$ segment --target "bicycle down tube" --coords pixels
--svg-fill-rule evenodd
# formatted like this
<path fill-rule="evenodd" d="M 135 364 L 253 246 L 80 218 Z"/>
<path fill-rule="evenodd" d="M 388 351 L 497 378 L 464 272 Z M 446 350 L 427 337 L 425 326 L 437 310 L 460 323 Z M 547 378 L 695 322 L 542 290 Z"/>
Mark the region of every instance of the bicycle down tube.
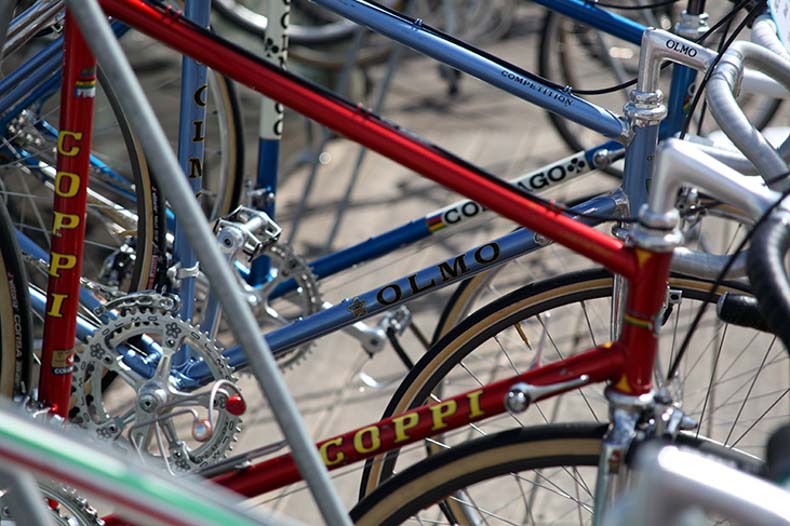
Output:
<path fill-rule="evenodd" d="M 284 104 L 436 182 L 471 198 L 496 212 L 560 243 L 629 279 L 641 274 L 645 266 L 668 265 L 669 257 L 638 258 L 633 250 L 626 248 L 622 242 L 575 221 L 559 210 L 536 203 L 533 197 L 513 187 L 364 110 L 302 80 L 286 71 L 281 71 L 264 61 L 229 44 L 224 44 L 222 39 L 183 19 L 178 13 L 133 0 L 103 0 L 102 4 L 107 12 L 182 52 Z M 639 306 L 640 302 L 650 303 L 650 294 L 640 285 L 632 288 L 637 312 L 651 312 L 651 306 Z M 641 370 L 634 370 L 635 389 L 641 389 L 650 383 Z"/>
<path fill-rule="evenodd" d="M 592 382 L 609 380 L 617 391 L 630 396 L 638 396 L 650 392 L 657 339 L 653 324 L 663 302 L 671 257 L 671 246 L 655 243 L 666 236 L 666 230 L 652 231 L 648 226 L 634 248 L 570 218 L 559 208 L 537 202 L 535 198 L 364 110 L 301 80 L 233 47 L 226 47 L 221 40 L 182 18 L 178 13 L 160 9 L 136 0 L 102 0 L 106 11 L 215 69 L 296 110 L 434 181 L 460 193 L 488 208 L 607 267 L 630 280 L 626 309 L 629 315 L 619 340 L 531 371 L 505 384 L 500 383 L 425 407 L 326 441 L 319 447 L 325 454 L 324 462 L 335 466 L 382 451 L 384 446 L 399 447 L 438 430 L 449 430 L 472 420 L 504 412 L 504 394 L 516 380 L 538 385 L 558 384 L 556 393 Z M 287 455 L 271 460 L 257 475 L 271 478 L 275 472 L 289 474 L 293 468 L 293 457 Z M 223 480 L 237 488 L 251 481 L 250 474 L 257 468 L 251 468 Z M 490 246 L 481 256 L 486 260 L 496 251 Z M 640 242 L 657 250 L 640 248 Z"/>
<path fill-rule="evenodd" d="M 474 61 L 478 58 L 487 58 L 494 62 L 499 60 L 465 44 L 452 40 L 451 36 L 437 32 L 399 13 L 371 3 L 357 2 L 350 3 L 331 0 L 318 0 L 319 3 L 373 29 L 440 61 L 445 61 L 447 56 L 454 56 L 458 69 L 474 75 L 503 90 L 511 87 L 508 79 L 489 72 L 486 78 L 475 72 L 485 65 Z M 430 214 L 426 218 L 429 222 L 426 228 L 419 219 L 371 239 L 325 256 L 309 263 L 312 272 L 320 279 L 387 253 L 405 244 L 424 238 L 448 223 Z M 611 13 L 589 3 L 576 0 L 542 0 L 537 3 L 593 26 L 599 30 L 638 45 L 646 27 L 625 17 Z M 668 118 L 662 122 L 659 137 L 664 138 L 674 135 L 680 128 L 685 114 L 684 103 L 697 72 L 678 65 L 673 71 Z M 629 197 L 637 209 L 645 199 L 649 176 L 644 170 L 628 174 Z M 610 154 L 623 147 L 617 141 L 610 141 L 584 152 L 589 168 L 595 167 L 594 154 L 601 150 L 608 150 Z M 297 284 L 293 280 L 280 284 L 269 296 L 275 298 L 293 290 Z M 264 283 L 262 274 L 250 275 L 249 270 L 239 267 L 241 272 L 251 284 L 259 286 Z M 258 185 L 258 191 L 267 193 L 273 190 L 270 166 L 268 183 Z M 401 23 L 401 29 L 393 28 L 393 19 Z M 431 41 L 425 40 L 425 32 L 433 32 Z M 410 24 L 410 31 L 402 30 L 403 24 Z M 556 169 L 550 166 L 541 171 Z M 538 190 L 536 185 L 528 190 Z M 563 166 L 559 160 L 555 165 Z M 540 173 L 540 169 L 531 173 Z"/>

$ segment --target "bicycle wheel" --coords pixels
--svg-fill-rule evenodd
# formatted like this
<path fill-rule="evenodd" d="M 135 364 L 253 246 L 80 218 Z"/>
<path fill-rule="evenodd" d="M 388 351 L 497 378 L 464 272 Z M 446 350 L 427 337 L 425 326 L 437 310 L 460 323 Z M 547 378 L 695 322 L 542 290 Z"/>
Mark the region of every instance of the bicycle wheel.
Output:
<path fill-rule="evenodd" d="M 145 160 L 114 93 L 99 71 L 99 87 L 97 91 L 89 189 L 88 223 L 84 275 L 104 285 L 116 286 L 123 291 L 151 288 L 163 279 L 166 260 L 166 212 Z M 51 191 L 54 175 L 59 99 L 56 89 L 43 87 L 35 95 L 35 101 L 11 121 L 3 144 L 2 191 L 17 226 L 40 250 L 34 256 L 38 258 L 48 251 L 51 216 Z M 225 77 L 210 73 L 208 77 L 206 141 L 207 146 L 203 170 L 202 204 L 207 216 L 213 219 L 228 212 L 237 206 L 243 184 L 243 151 L 240 110 L 233 86 Z M 173 93 L 180 80 L 170 75 L 180 56 L 151 48 L 152 40 L 132 32 L 124 40 L 126 48 L 136 57 L 144 57 L 145 62 L 137 63 L 150 94 Z M 173 104 L 169 97 L 157 96 L 163 116 L 173 115 Z M 26 54 L 23 49 L 17 56 L 5 60 L 5 65 L 22 63 Z"/>
<path fill-rule="evenodd" d="M 595 482 L 602 437 L 607 426 L 593 423 L 540 426 L 510 430 L 479 438 L 429 458 L 390 479 L 352 510 L 351 516 L 356 525 L 435 524 L 587 524 L 592 522 Z M 680 435 L 677 442 L 705 453 L 723 457 L 745 471 L 752 473 L 758 472 L 761 464 L 753 458 L 689 436 Z"/>
<path fill-rule="evenodd" d="M 201 197 L 201 203 L 205 213 L 212 220 L 228 213 L 239 205 L 244 184 L 244 154 L 242 113 L 235 86 L 231 80 L 209 69 L 207 74 L 206 107 L 206 121 L 203 127 L 205 145 Z M 181 66 L 182 56 L 140 33 L 131 32 L 123 36 L 121 42 L 164 128 L 174 150 L 178 148 L 178 111 L 173 110 L 180 107 Z"/>
<path fill-rule="evenodd" d="M 100 73 L 96 101 L 97 112 L 89 178 L 88 218 L 83 273 L 88 278 L 126 290 L 150 288 L 153 284 L 158 262 L 164 261 L 164 207 L 158 203 L 159 194 L 151 178 L 143 155 L 120 107 L 116 95 Z M 46 102 L 22 111 L 9 128 L 4 142 L 0 194 L 8 205 L 14 227 L 32 241 L 25 245 L 35 259 L 49 252 L 52 211 L 52 185 L 55 178 L 57 131 L 51 123 L 57 121 L 59 101 L 56 95 Z M 42 287 L 46 278 L 41 271 L 32 276 L 32 281 Z"/>
<path fill-rule="evenodd" d="M 515 375 L 533 366 L 542 347 L 545 362 L 562 358 L 611 339 L 610 320 L 612 277 L 602 270 L 589 270 L 561 276 L 524 287 L 488 305 L 467 318 L 432 347 L 400 385 L 384 413 L 384 418 L 444 397 L 460 393 L 497 379 Z M 773 335 L 720 323 L 710 308 L 685 357 L 673 394 L 687 414 L 697 419 L 704 435 L 751 452 L 760 453 L 772 420 L 786 418 L 788 360 L 784 348 Z M 679 345 L 687 327 L 710 287 L 709 282 L 677 276 L 672 278 L 663 328 L 657 371 L 665 371 Z M 539 403 L 522 416 L 505 418 L 504 425 L 526 425 L 584 418 L 605 419 L 608 405 L 599 386 L 571 392 L 543 405 Z M 361 496 L 368 494 L 395 471 L 397 462 L 408 462 L 414 459 L 399 459 L 398 452 L 367 462 L 360 492 Z M 476 424 L 467 435 L 490 432 L 484 424 Z M 739 285 L 727 284 L 718 290 L 744 291 Z M 441 437 L 429 449 L 434 450 L 453 443 L 440 443 Z M 498 420 L 491 424 L 497 431 L 504 424 Z"/>
<path fill-rule="evenodd" d="M 11 219 L 4 204 L 0 202 L 0 274 L 5 278 L 0 280 L 0 396 L 11 397 L 16 394 L 29 393 L 32 355 L 32 324 L 26 272 L 20 256 L 21 254 L 12 225 Z"/>
<path fill-rule="evenodd" d="M 635 78 L 638 71 L 639 47 L 611 36 L 553 12 L 549 11 L 544 18 L 538 50 L 538 74 L 555 82 L 578 90 L 603 88 L 619 84 Z M 601 143 L 600 135 L 553 113 L 547 113 L 548 118 L 560 136 L 573 152 L 589 148 Z M 756 127 L 761 130 L 769 124 L 781 105 L 781 100 L 746 94 L 739 97 L 739 103 L 745 110 Z M 650 26 L 671 30 L 678 11 L 669 7 L 657 10 L 630 11 L 638 22 Z M 628 89 L 594 97 L 596 103 L 617 111 L 621 110 L 628 97 Z M 702 135 L 708 135 L 717 129 L 713 119 L 707 115 L 699 132 Z M 716 12 L 711 15 L 713 22 L 727 13 L 732 6 L 723 4 L 724 11 L 717 6 L 712 6 Z M 691 132 L 697 132 L 697 125 L 692 125 Z M 714 47 L 715 37 L 707 45 Z M 668 94 L 668 84 L 661 88 Z"/>

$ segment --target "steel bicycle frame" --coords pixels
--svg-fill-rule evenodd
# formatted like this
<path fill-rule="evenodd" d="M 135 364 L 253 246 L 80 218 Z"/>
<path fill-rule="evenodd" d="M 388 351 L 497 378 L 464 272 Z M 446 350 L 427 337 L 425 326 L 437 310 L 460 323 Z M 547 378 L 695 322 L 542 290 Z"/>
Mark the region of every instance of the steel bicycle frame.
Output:
<path fill-rule="evenodd" d="M 637 397 L 650 391 L 657 340 L 654 323 L 662 306 L 672 252 L 657 252 L 625 246 L 622 242 L 569 218 L 560 209 L 540 204 L 523 191 L 500 180 L 358 107 L 348 103 L 223 42 L 172 11 L 158 9 L 139 0 L 101 0 L 105 11 L 216 70 L 296 110 L 438 183 L 477 201 L 482 205 L 605 266 L 629 280 L 625 324 L 618 340 L 503 381 L 350 432 L 319 443 L 318 447 L 327 465 L 333 468 L 422 439 L 438 432 L 445 432 L 470 422 L 505 412 L 504 395 L 512 384 L 521 381 L 538 386 L 575 380 L 574 388 L 594 382 L 608 381 L 617 392 Z M 218 482 L 245 495 L 252 495 L 298 479 L 291 455 L 285 455 L 217 478 Z M 75 98 L 71 84 L 65 84 L 63 94 L 66 99 Z M 73 64 L 67 60 L 65 79 L 74 79 Z M 90 133 L 75 126 L 75 133 Z M 495 251 L 491 247 L 484 257 L 490 257 Z"/>
<path fill-rule="evenodd" d="M 281 353 L 297 345 L 402 303 L 436 287 L 447 285 L 540 246 L 533 233 L 528 231 L 522 231 L 499 239 L 486 246 L 475 248 L 450 260 L 428 268 L 378 289 L 347 300 L 332 308 L 309 317 L 296 323 L 269 333 L 266 338 L 275 353 Z M 181 371 L 178 382 L 181 388 L 188 389 L 199 385 L 208 378 L 205 366 L 199 363 L 187 366 Z M 141 374 L 149 374 L 155 366 L 157 355 L 154 351 L 146 358 L 135 356 L 127 358 L 126 363 Z M 592 208 L 581 209 L 587 212 L 594 210 L 603 215 L 616 211 L 617 201 L 604 199 L 591 204 Z M 234 366 L 244 366 L 244 358 L 239 348 L 233 348 L 226 352 Z M 647 147 L 636 148 L 646 159 L 651 157 L 650 136 L 638 137 Z M 91 334 L 94 328 L 83 322 L 79 327 L 81 336 Z M 585 112 L 609 114 L 585 102 L 583 106 Z M 549 100 L 558 100 L 549 87 L 540 87 L 534 91 L 540 96 L 541 90 L 547 90 Z M 41 305 L 42 296 L 34 296 L 34 304 Z M 643 165 L 632 160 L 627 165 L 633 167 Z M 572 117 L 575 111 L 568 108 L 567 113 Z M 575 97 L 569 95 L 566 100 L 575 101 Z M 644 180 L 640 171 L 638 180 Z M 654 135 L 655 130 L 646 135 Z M 476 202 L 471 206 L 481 206 Z"/>
<path fill-rule="evenodd" d="M 448 260 L 347 300 L 328 310 L 267 334 L 266 338 L 275 354 L 283 353 L 295 346 L 401 304 L 418 296 L 468 277 L 540 247 L 541 244 L 532 231 L 522 230 L 456 256 Z M 395 229 L 388 233 L 316 261 L 312 267 L 320 277 L 337 272 L 360 261 L 380 255 L 460 221 L 461 217 L 477 215 L 486 208 L 475 201 L 462 201 Z M 598 147 L 585 152 L 583 158 L 581 153 L 529 174 L 518 183 L 523 188 L 532 189 L 544 182 L 564 179 L 559 170 L 564 170 L 566 178 L 574 160 L 579 167 L 585 161 L 588 170 L 592 163 L 592 156 Z M 183 367 L 177 381 L 181 388 L 190 389 L 202 384 L 210 377 L 205 366 L 199 363 Z M 574 210 L 583 213 L 595 213 L 600 216 L 614 216 L 624 199 L 617 197 L 612 198 L 602 197 Z M 141 374 L 152 374 L 158 354 L 155 347 L 146 359 L 135 355 L 126 360 L 128 365 Z M 233 366 L 241 367 L 246 364 L 240 348 L 231 348 L 226 352 Z M 77 335 L 82 338 L 94 333 L 95 327 L 84 319 L 78 319 Z M 20 241 L 35 255 L 48 259 L 40 248 L 20 233 Z M 44 312 L 46 297 L 32 290 L 32 303 L 38 311 Z M 80 290 L 81 300 L 89 305 L 98 305 L 97 299 L 85 290 Z M 273 298 L 293 289 L 293 282 L 286 282 L 274 290 Z M 639 26 L 625 19 L 632 29 L 629 39 L 634 39 Z M 650 138 L 643 140 L 648 146 L 644 157 L 650 157 Z M 615 24 L 621 23 L 615 14 L 606 19 Z M 558 0 L 562 2 L 579 3 L 574 0 Z M 632 161 L 627 164 L 632 167 L 640 164 Z M 641 177 L 626 179 L 641 181 L 645 178 Z M 585 14 L 591 8 L 588 4 L 583 10 Z M 419 26 L 419 31 L 428 31 L 424 26 Z M 489 55 L 481 58 L 491 60 Z"/>
<path fill-rule="evenodd" d="M 96 63 L 75 23 L 67 12 L 64 40 L 64 72 L 61 90 L 61 107 L 57 149 L 57 172 L 54 184 L 53 224 L 47 299 L 42 348 L 39 390 L 39 399 L 62 417 L 68 416 L 77 314 L 79 307 L 79 292 L 85 230 L 94 99 L 96 91 Z"/>
<path fill-rule="evenodd" d="M 452 47 L 457 42 L 442 34 L 434 34 L 430 42 L 420 42 L 419 36 L 428 31 L 423 27 L 416 27 L 404 15 L 377 9 L 363 2 L 341 2 L 334 0 L 316 0 L 318 4 L 367 26 L 402 44 L 407 45 L 444 63 L 450 63 L 448 57 L 455 57 L 453 66 L 499 88 L 513 93 L 513 84 L 493 70 L 484 77 L 476 73 L 487 66 L 478 61 L 486 56 L 477 49 Z M 382 256 L 402 246 L 428 237 L 441 229 L 460 222 L 439 216 L 449 211 L 448 207 L 425 216 L 424 221 L 415 220 L 365 241 L 310 262 L 310 268 L 318 279 L 326 277 L 371 259 Z M 645 27 L 627 18 L 604 10 L 587 1 L 579 0 L 536 0 L 534 2 L 638 46 Z M 687 98 L 696 73 L 682 66 L 676 66 L 673 72 L 669 103 L 669 113 L 661 127 L 661 137 L 668 137 L 679 131 L 684 117 L 684 102 Z M 268 159 L 260 158 L 258 168 L 259 188 L 276 195 L 276 167 L 271 164 L 272 153 L 267 149 Z M 558 172 L 571 165 L 560 161 L 534 171 L 519 179 L 523 182 L 535 175 L 557 171 L 557 180 L 539 184 L 547 186 L 565 179 L 566 174 Z M 614 140 L 582 152 L 588 167 L 595 167 L 595 152 L 605 149 L 614 150 L 623 147 Z M 275 288 L 270 297 L 275 298 L 295 289 L 297 284 L 292 280 Z M 467 217 L 461 211 L 465 205 L 477 215 L 475 204 L 455 203 L 456 212 L 463 220 Z M 248 277 L 251 284 L 261 286 L 267 276 L 259 273 Z M 634 195 L 637 206 L 644 198 Z M 397 24 L 409 29 L 397 31 Z M 581 161 L 582 151 L 574 155 Z M 243 276 L 247 269 L 240 269 Z M 534 185 L 530 190 L 538 190 Z"/>
<path fill-rule="evenodd" d="M 471 217 L 479 216 L 485 209 L 473 201 L 461 201 L 370 239 L 311 262 L 309 266 L 318 279 L 332 275 L 355 265 L 386 254 L 407 244 L 426 238 L 441 230 L 451 228 Z M 27 64 L 0 82 L 0 93 L 5 93 L 3 86 L 16 86 L 12 93 L 0 98 L 0 115 L 17 99 L 11 95 L 27 92 L 31 86 L 40 85 L 30 96 L 14 106 L 16 111 L 7 112 L 4 121 L 29 104 L 31 100 L 39 100 L 56 88 L 60 76 L 54 75 L 46 83 L 40 84 L 57 69 L 60 42 L 56 41 L 43 50 Z M 545 0 L 540 3 L 572 17 L 588 21 L 596 28 L 638 44 L 644 27 L 624 17 L 604 11 L 588 3 L 575 0 Z M 513 181 L 528 190 L 545 189 L 586 172 L 594 167 L 594 155 L 598 150 L 620 148 L 619 143 L 613 141 L 544 166 Z M 662 137 L 676 132 L 683 114 L 682 103 L 672 103 L 673 99 L 685 97 L 689 79 L 680 80 L 682 67 L 677 67 L 673 77 L 669 116 L 662 124 Z M 180 130 L 180 137 L 192 137 L 196 123 L 200 123 L 199 106 L 193 104 L 188 107 L 184 102 L 193 100 L 197 89 L 202 85 L 199 80 L 195 82 L 186 82 L 182 88 L 182 114 Z M 181 141 L 181 161 L 187 173 L 200 172 L 200 152 L 186 152 L 189 141 Z M 48 262 L 47 254 L 21 232 L 17 234 L 26 251 Z M 266 170 L 266 177 L 262 180 L 267 191 L 276 192 L 273 163 L 260 161 L 259 168 Z M 277 286 L 269 297 L 276 298 L 297 288 L 295 281 L 291 280 Z M 538 247 L 530 233 L 518 236 L 523 253 Z M 177 243 L 179 255 L 183 253 L 186 259 L 182 266 L 191 267 L 191 251 L 182 243 Z M 98 307 L 98 302 L 88 291 L 81 291 L 81 299 L 90 308 Z M 260 287 L 268 276 L 260 266 L 250 281 Z M 268 140 L 261 142 L 271 159 L 276 148 L 276 140 Z M 83 337 L 93 333 L 93 326 L 84 322 L 80 324 L 78 335 Z M 43 306 L 42 296 L 34 292 L 34 304 L 41 310 Z M 122 34 L 126 29 L 115 22 L 116 33 Z M 190 304 L 188 291 L 181 291 L 187 294 L 185 305 Z M 451 283 L 444 279 L 439 279 L 442 286 Z M 643 179 L 641 172 L 638 178 L 629 178 L 636 181 Z M 644 187 L 644 183 L 636 183 L 635 188 Z M 91 159 L 95 166 L 99 163 L 98 159 Z M 248 269 L 239 268 L 243 276 Z M 304 338 L 312 338 L 316 334 L 310 333 Z M 201 73 L 194 73 L 190 77 L 199 77 Z M 411 295 L 404 295 L 403 300 L 410 299 Z M 427 276 L 429 284 L 434 276 Z M 382 26 L 371 26 L 381 31 Z M 204 21 L 205 12 L 200 15 Z"/>

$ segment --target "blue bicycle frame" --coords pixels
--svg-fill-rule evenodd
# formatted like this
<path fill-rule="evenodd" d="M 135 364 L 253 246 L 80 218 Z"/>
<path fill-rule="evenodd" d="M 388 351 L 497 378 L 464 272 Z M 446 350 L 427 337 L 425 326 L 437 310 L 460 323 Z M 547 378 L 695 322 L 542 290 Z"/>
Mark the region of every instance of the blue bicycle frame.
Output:
<path fill-rule="evenodd" d="M 527 72 L 445 35 L 421 23 L 363 0 L 314 0 L 321 5 L 462 71 L 470 74 L 523 99 L 555 112 L 614 139 L 624 139 L 625 124 L 619 117 L 566 91 L 546 85 Z M 520 230 L 383 286 L 342 302 L 331 308 L 271 332 L 265 336 L 274 352 L 279 355 L 300 344 L 397 306 L 421 295 L 482 272 L 540 247 L 532 232 Z M 476 203 L 464 200 L 457 209 L 455 205 L 406 224 L 374 238 L 311 263 L 312 270 L 321 279 L 357 264 L 386 254 L 406 244 L 428 237 L 448 224 L 446 210 L 463 210 L 463 206 L 475 207 Z M 658 126 L 638 128 L 626 151 L 625 192 L 632 204 L 644 201 L 654 152 L 659 133 Z M 644 28 L 630 20 L 611 14 L 579 0 L 556 0 L 545 4 L 568 9 L 567 14 L 581 19 L 597 28 L 638 44 Z M 621 193 L 607 197 L 600 197 L 573 209 L 576 213 L 613 217 L 626 201 Z M 178 377 L 183 389 L 195 387 L 208 379 L 208 372 L 202 363 L 184 365 Z M 156 348 L 145 357 L 130 352 L 124 361 L 140 374 L 150 375 L 158 359 Z M 682 119 L 682 105 L 674 103 L 660 135 L 674 134 Z M 673 76 L 673 98 L 676 91 L 684 98 L 694 77 L 681 70 Z M 599 147 L 576 154 L 576 159 L 585 159 L 588 169 L 594 167 L 594 153 L 602 148 L 613 149 L 623 146 L 611 141 Z M 53 52 L 47 48 L 32 60 L 42 71 L 53 64 Z M 244 367 L 240 349 L 231 349 L 226 352 L 233 366 Z M 0 81 L 0 114 L 11 94 L 4 91 L 5 81 Z M 275 297 L 293 290 L 294 284 L 285 282 L 275 292 Z M 92 330 L 90 324 L 81 323 L 77 334 L 85 338 Z M 182 123 L 190 134 L 196 114 L 191 114 Z M 193 98 L 201 78 L 196 74 L 196 84 L 183 91 Z M 34 296 L 33 303 L 43 312 L 45 304 Z M 39 71 L 31 66 L 25 72 Z"/>
<path fill-rule="evenodd" d="M 609 112 L 582 102 L 582 112 L 568 113 L 570 99 L 562 92 L 550 97 L 543 97 L 529 73 L 427 27 L 401 14 L 363 0 L 313 0 L 318 4 L 420 52 L 530 102 L 561 114 L 609 137 L 616 137 L 621 130 Z M 684 104 L 696 75 L 694 71 L 682 66 L 676 66 L 673 71 L 667 118 L 662 123 L 660 129 L 640 130 L 632 144 L 632 154 L 646 163 L 647 171 L 641 164 L 638 173 L 626 173 L 625 188 L 633 207 L 638 207 L 645 201 L 651 170 L 651 146 L 657 135 L 661 138 L 672 136 L 679 131 L 685 117 Z M 403 246 L 428 237 L 437 231 L 433 222 L 435 213 L 408 223 L 353 246 L 317 259 L 308 265 L 319 280 L 362 263 L 385 255 Z M 540 4 L 638 46 L 645 27 L 625 17 L 611 13 L 583 0 L 534 0 Z M 276 159 L 269 150 L 261 150 L 258 175 L 259 189 L 276 194 Z M 589 166 L 595 167 L 594 154 L 600 150 L 615 151 L 623 147 L 618 141 L 609 142 L 583 152 Z M 274 299 L 296 289 L 296 282 L 290 281 L 277 287 L 270 297 Z M 251 284 L 261 286 L 269 276 L 258 273 L 247 277 Z M 549 166 L 540 171 L 547 172 L 553 167 Z M 268 211 L 273 219 L 273 205 Z M 633 161 L 627 165 L 635 166 Z"/>
<path fill-rule="evenodd" d="M 446 261 L 344 301 L 335 306 L 267 334 L 266 339 L 276 354 L 284 353 L 293 347 L 398 305 L 426 293 L 502 263 L 539 246 L 532 232 L 521 230 L 466 252 Z M 362 1 L 352 3 L 359 8 L 352 13 L 338 11 L 361 22 L 363 13 L 381 18 L 366 24 L 376 29 L 381 29 L 376 23 L 402 25 L 400 30 L 392 29 L 390 36 L 397 36 L 399 41 L 436 56 L 456 67 L 490 81 L 527 100 L 548 108 L 570 119 L 589 126 L 611 137 L 623 138 L 624 124 L 617 116 L 568 92 L 548 86 L 519 69 L 482 53 L 476 53 L 463 44 L 446 37 L 420 23 Z M 641 186 L 645 186 L 645 175 L 650 173 L 650 164 L 657 142 L 658 126 L 644 126 L 635 131 L 626 155 L 626 178 L 642 175 Z M 183 388 L 193 388 L 209 379 L 205 364 L 193 363 L 181 369 L 178 376 Z M 597 207 L 601 216 L 614 214 L 622 200 L 600 197 L 603 201 L 594 201 L 585 205 Z M 141 374 L 150 374 L 157 360 L 141 359 L 132 367 L 140 367 Z M 226 351 L 232 365 L 239 367 L 245 366 L 238 348 Z M 318 0 L 322 5 L 329 6 L 334 0 Z M 426 228 L 430 231 L 430 226 L 424 222 Z"/>

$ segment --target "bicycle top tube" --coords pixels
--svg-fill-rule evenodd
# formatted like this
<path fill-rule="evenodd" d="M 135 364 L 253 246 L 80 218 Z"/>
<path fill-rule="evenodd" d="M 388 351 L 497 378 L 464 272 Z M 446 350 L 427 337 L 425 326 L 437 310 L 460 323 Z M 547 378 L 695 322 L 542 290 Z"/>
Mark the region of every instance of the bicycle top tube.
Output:
<path fill-rule="evenodd" d="M 321 123 L 359 143 L 455 191 L 474 199 L 484 206 L 548 237 L 602 264 L 623 276 L 633 276 L 637 268 L 636 256 L 622 242 L 575 221 L 557 210 L 550 210 L 535 202 L 535 197 L 494 177 L 370 112 L 265 61 L 184 19 L 179 13 L 158 8 L 136 0 L 101 0 L 105 11 L 183 53 Z"/>
<path fill-rule="evenodd" d="M 607 33 L 636 45 L 640 45 L 642 36 L 645 26 L 618 14 L 597 7 L 594 2 L 587 0 L 531 0 L 535 3 L 581 22 L 593 28 Z M 316 0 L 319 4 L 321 0 Z"/>
<path fill-rule="evenodd" d="M 573 95 L 569 92 L 545 84 L 536 76 L 523 69 L 467 44 L 424 24 L 420 19 L 414 19 L 363 0 L 348 1 L 340 0 L 314 0 L 319 4 L 417 51 L 478 78 L 501 89 L 569 119 L 610 138 L 623 139 L 627 129 L 623 120 L 610 111 Z"/>

